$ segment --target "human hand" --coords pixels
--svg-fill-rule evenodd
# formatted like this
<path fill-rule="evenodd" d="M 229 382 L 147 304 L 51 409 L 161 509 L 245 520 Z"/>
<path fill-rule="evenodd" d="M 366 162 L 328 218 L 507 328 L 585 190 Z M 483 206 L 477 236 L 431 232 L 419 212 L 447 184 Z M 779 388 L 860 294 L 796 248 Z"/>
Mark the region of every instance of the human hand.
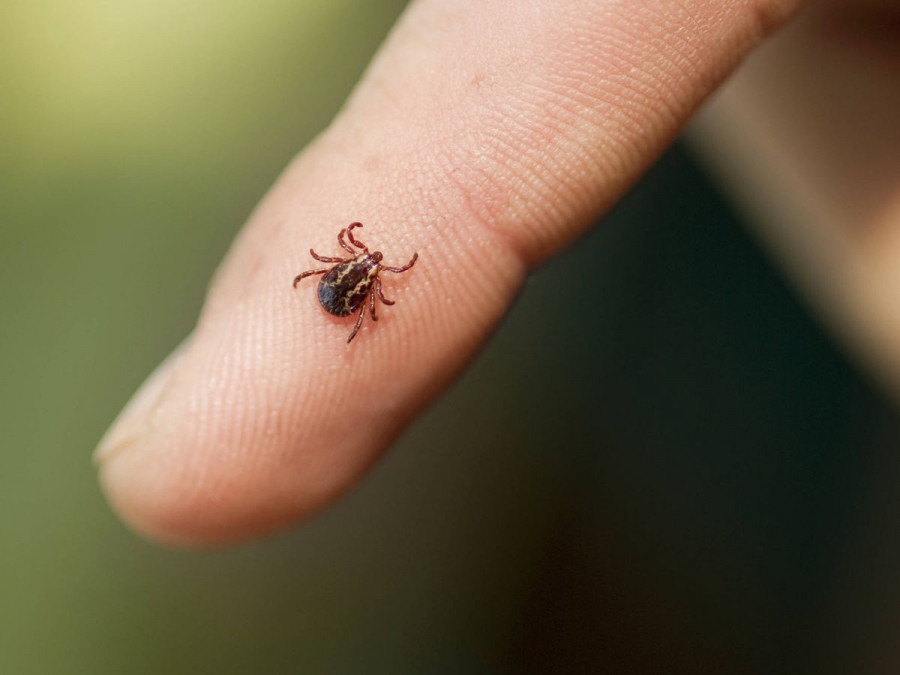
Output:
<path fill-rule="evenodd" d="M 518 292 L 529 269 L 568 244 L 615 202 L 676 135 L 691 113 L 753 47 L 803 3 L 799 0 L 686 1 L 478 3 L 419 0 L 411 6 L 339 117 L 288 169 L 256 211 L 217 274 L 193 336 L 147 382 L 105 438 L 98 453 L 103 487 L 122 518 L 151 537 L 184 545 L 223 543 L 265 533 L 304 517 L 348 488 L 420 410 L 446 387 L 484 343 Z M 398 302 L 346 346 L 349 324 L 323 313 L 315 298 L 314 285 L 292 289 L 293 276 L 311 267 L 308 248 L 332 256 L 335 232 L 357 219 L 366 223 L 365 242 L 398 265 L 416 250 L 420 259 L 411 272 L 391 279 L 391 297 Z"/>
<path fill-rule="evenodd" d="M 897 300 L 900 273 L 900 86 L 900 0 L 825 0 L 815 4 L 748 62 L 701 116 L 697 140 L 752 217 L 749 222 L 755 225 L 793 279 L 831 327 L 832 331 L 895 399 L 900 398 L 900 304 Z"/>

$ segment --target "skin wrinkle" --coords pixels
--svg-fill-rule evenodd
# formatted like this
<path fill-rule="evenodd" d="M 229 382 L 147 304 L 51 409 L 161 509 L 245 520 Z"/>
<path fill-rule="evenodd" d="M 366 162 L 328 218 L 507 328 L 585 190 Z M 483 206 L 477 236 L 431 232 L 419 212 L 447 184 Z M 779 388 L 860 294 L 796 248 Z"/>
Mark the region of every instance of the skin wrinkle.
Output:
<path fill-rule="evenodd" d="M 577 165 L 565 166 L 556 162 L 553 151 L 546 150 L 541 162 L 543 171 L 539 171 L 538 167 L 520 161 L 514 147 L 500 145 L 499 159 L 513 170 L 513 175 L 518 179 L 513 190 L 517 198 L 507 207 L 508 219 L 513 222 L 518 221 L 523 227 L 525 223 L 531 223 L 531 227 L 543 231 L 551 230 L 550 223 L 563 221 L 572 218 L 577 195 L 565 177 L 577 169 Z M 529 267 L 533 266 L 535 260 L 528 260 L 528 251 L 520 251 L 519 255 Z M 559 180 L 547 180 L 542 177 L 548 173 Z M 563 154 L 557 149 L 556 154 Z M 577 155 L 577 148 L 573 155 Z"/>
<path fill-rule="evenodd" d="M 552 181 L 545 181 L 543 187 L 534 177 L 541 175 L 555 175 L 538 161 L 534 161 L 530 148 L 517 147 L 513 140 L 509 140 L 510 150 L 506 153 L 502 152 L 503 140 L 509 136 L 500 135 L 493 145 L 494 154 L 491 164 L 503 168 L 495 171 L 481 170 L 481 176 L 506 171 L 507 176 L 504 182 L 498 181 L 498 188 L 492 193 L 484 183 L 463 183 L 456 174 L 452 174 L 453 183 L 466 194 L 466 202 L 469 209 L 485 226 L 494 228 L 497 223 L 508 223 L 511 208 L 510 203 L 519 197 L 514 185 L 530 185 L 533 194 L 539 194 L 541 199 L 532 199 L 532 213 L 540 209 L 542 204 L 552 200 L 554 193 Z M 522 120 L 521 125 L 527 129 L 521 136 L 532 140 L 543 133 L 558 137 L 558 143 L 566 143 L 571 137 L 560 130 L 565 126 L 574 127 L 591 123 L 590 119 L 572 112 L 574 108 L 590 109 L 595 99 L 589 94 L 578 101 L 579 88 L 575 88 L 564 95 L 559 94 L 563 88 L 545 78 L 529 81 L 530 86 L 546 93 L 546 98 L 542 101 L 539 96 L 534 100 L 528 99 L 527 103 L 535 106 L 541 111 L 554 104 L 564 114 L 536 115 L 537 121 L 533 123 L 530 118 Z M 528 253 L 526 246 L 513 244 L 513 249 L 526 252 L 520 253 L 526 261 L 533 262 L 535 256 Z M 527 110 L 528 106 L 523 106 L 520 98 L 518 104 L 520 109 Z M 513 162 L 507 161 L 513 157 L 524 158 Z M 481 202 L 476 208 L 475 199 Z M 577 158 L 579 153 L 569 153 Z M 593 137 L 589 131 L 586 136 Z"/>
<path fill-rule="evenodd" d="M 521 159 L 521 149 L 514 141 L 515 136 L 505 129 L 501 132 L 492 134 L 489 129 L 482 147 L 489 147 L 493 152 L 490 158 L 476 156 L 468 161 L 458 161 L 452 156 L 445 155 L 440 158 L 447 181 L 456 188 L 469 215 L 483 228 L 504 240 L 506 245 L 520 260 L 529 265 L 533 263 L 512 227 L 497 227 L 498 219 L 508 223 L 525 223 L 524 215 L 545 223 L 547 218 L 536 218 L 538 214 L 545 211 L 553 201 L 546 199 L 548 184 L 542 181 L 532 162 L 528 163 Z M 528 199 L 527 194 L 534 195 L 534 199 Z M 488 167 L 480 166 L 486 162 L 490 163 Z M 550 183 L 550 197 L 554 195 Z"/>
<path fill-rule="evenodd" d="M 533 172 L 537 173 L 542 171 L 544 167 L 543 167 L 538 163 L 535 168 Z M 526 184 L 529 184 L 529 180 L 523 180 L 519 182 Z M 532 133 L 535 133 L 536 129 L 531 129 Z M 487 220 L 484 218 L 482 218 L 482 220 Z"/>
<path fill-rule="evenodd" d="M 673 3 L 645 3 L 631 15 L 623 11 L 619 5 L 618 13 L 608 8 L 606 15 L 617 19 L 626 38 L 617 41 L 625 46 L 621 48 L 607 49 L 607 53 L 631 55 L 630 50 L 634 50 L 635 39 L 648 40 L 641 33 L 640 28 L 644 28 L 648 25 L 658 27 L 650 37 L 651 43 L 655 36 L 667 36 L 675 26 L 678 32 L 686 33 L 685 24 L 696 30 L 698 25 L 703 25 L 695 16 L 701 12 L 686 10 L 687 5 L 683 4 L 673 10 Z M 507 178 L 511 185 L 504 185 L 497 182 L 496 189 L 492 189 L 491 184 L 484 181 L 483 176 L 492 172 L 481 169 L 473 176 L 472 182 L 468 185 L 462 182 L 459 175 L 455 173 L 450 177 L 452 183 L 467 193 L 465 200 L 469 206 L 469 211 L 488 227 L 495 223 L 503 223 L 505 215 L 509 214 L 509 201 L 504 193 L 517 194 L 514 185 L 528 183 L 528 181 L 514 175 Z M 644 97 L 648 106 L 652 109 L 654 101 L 675 111 L 676 119 L 683 119 L 689 110 L 687 106 L 676 107 L 677 97 L 668 96 L 660 97 L 651 94 L 658 94 L 660 85 L 665 83 L 666 79 L 658 77 L 650 79 L 647 85 L 649 96 Z M 745 6 L 734 10 L 719 9 L 713 14 L 714 20 L 707 23 L 719 23 L 732 22 L 736 13 L 745 10 Z M 465 18 L 461 12 L 449 12 L 448 16 L 442 17 L 447 20 L 441 23 L 438 30 L 448 31 L 447 25 L 465 25 Z M 682 78 L 687 74 L 688 64 L 678 64 L 679 59 L 668 58 L 657 68 L 663 72 L 668 73 L 675 64 Z M 697 58 L 696 53 L 690 51 L 689 43 L 685 39 L 684 44 L 689 45 L 683 50 L 674 50 L 689 62 Z M 564 51 L 562 60 L 555 55 L 556 63 L 564 63 L 563 70 L 572 69 L 572 64 Z M 584 38 L 583 42 L 590 44 L 604 44 L 608 41 L 602 38 L 609 37 L 601 34 L 598 39 Z M 642 118 L 643 125 L 634 131 L 642 131 L 646 129 L 646 108 L 637 114 Z M 580 23 L 595 35 L 597 29 L 586 20 Z M 536 161 L 533 174 L 546 173 L 540 163 Z M 623 94 L 621 89 L 613 95 L 627 101 L 634 98 Z M 662 145 L 659 137 L 648 140 L 652 145 Z M 539 124 L 531 128 L 532 134 L 540 134 Z M 521 245 L 514 245 L 514 249 L 521 251 L 529 247 Z M 485 203 L 474 209 L 476 198 Z M 597 60 L 596 55 L 590 55 L 584 61 Z M 677 79 L 670 76 L 668 80 L 677 86 Z M 623 78 L 626 82 L 635 79 L 633 75 Z M 654 120 L 658 126 L 665 125 L 665 121 Z M 663 39 L 663 47 L 671 47 L 670 43 Z M 621 21 L 623 13 L 632 20 Z M 720 75 L 713 71 L 712 78 L 717 79 Z M 535 256 L 526 255 L 525 259 L 531 261 Z M 562 45 L 568 45 L 570 41 L 562 40 Z M 630 136 L 640 138 L 641 134 L 637 133 Z M 752 29 L 750 40 L 755 39 Z M 428 30 L 422 30 L 423 35 L 428 34 Z M 635 154 L 643 154 L 647 151 L 643 150 Z M 641 101 L 636 105 L 640 109 Z M 660 51 L 657 46 L 653 51 Z M 589 101 L 586 109 L 591 107 Z M 527 152 L 522 154 L 527 158 Z M 603 98 L 602 91 L 599 98 Z M 615 48 L 615 39 L 612 44 Z M 514 232 L 513 239 L 517 236 Z M 701 5 L 705 9 L 707 5 Z M 548 120 L 552 123 L 552 117 Z M 605 95 L 610 96 L 608 91 Z M 415 26 L 415 22 L 410 22 Z"/>

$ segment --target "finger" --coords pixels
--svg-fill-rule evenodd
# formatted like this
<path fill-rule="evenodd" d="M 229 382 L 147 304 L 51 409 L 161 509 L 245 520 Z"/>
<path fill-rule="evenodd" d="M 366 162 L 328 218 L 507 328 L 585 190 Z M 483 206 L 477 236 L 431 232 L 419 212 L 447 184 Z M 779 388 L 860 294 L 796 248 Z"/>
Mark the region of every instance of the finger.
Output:
<path fill-rule="evenodd" d="M 800 4 L 795 0 L 598 2 L 594 1 L 497 2 L 420 0 L 412 5 L 343 112 L 324 135 L 292 164 L 258 209 L 220 270 L 190 342 L 153 378 L 110 431 L 99 452 L 103 485 L 116 510 L 137 529 L 159 539 L 189 544 L 224 542 L 260 534 L 303 517 L 351 485 L 419 410 L 448 384 L 489 336 L 520 287 L 528 268 L 568 243 L 619 196 L 666 145 L 698 104 L 754 44 Z M 394 305 L 364 327 L 348 347 L 349 324 L 322 312 L 309 279 L 292 288 L 294 276 L 313 266 L 305 251 L 330 245 L 337 255 L 336 233 L 354 219 L 366 223 L 355 235 L 395 267 L 420 254 L 412 270 L 383 278 Z"/>
<path fill-rule="evenodd" d="M 785 264 L 794 282 L 848 348 L 886 390 L 900 400 L 900 308 L 895 291 L 900 289 L 900 87 L 900 6 L 893 0 L 830 0 L 810 10 L 749 63 L 703 115 L 697 138 L 743 208 L 754 216 L 748 221 Z"/>

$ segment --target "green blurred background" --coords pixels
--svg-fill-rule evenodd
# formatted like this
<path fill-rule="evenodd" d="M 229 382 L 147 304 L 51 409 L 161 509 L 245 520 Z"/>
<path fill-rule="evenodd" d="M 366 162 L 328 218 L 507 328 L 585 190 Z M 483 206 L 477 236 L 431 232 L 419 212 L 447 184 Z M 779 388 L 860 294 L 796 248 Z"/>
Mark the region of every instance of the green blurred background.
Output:
<path fill-rule="evenodd" d="M 221 553 L 182 553 L 156 548 L 124 530 L 101 498 L 89 457 L 94 445 L 132 391 L 192 326 L 208 279 L 241 223 L 286 163 L 332 117 L 405 3 L 394 1 L 112 2 L 97 0 L 0 1 L 0 675 L 84 673 L 789 673 L 897 672 L 890 661 L 900 547 L 891 527 L 897 504 L 896 413 L 846 362 L 747 235 L 736 216 L 683 146 L 672 150 L 602 227 L 533 277 L 508 320 L 473 369 L 411 429 L 357 491 L 309 525 L 272 540 Z"/>

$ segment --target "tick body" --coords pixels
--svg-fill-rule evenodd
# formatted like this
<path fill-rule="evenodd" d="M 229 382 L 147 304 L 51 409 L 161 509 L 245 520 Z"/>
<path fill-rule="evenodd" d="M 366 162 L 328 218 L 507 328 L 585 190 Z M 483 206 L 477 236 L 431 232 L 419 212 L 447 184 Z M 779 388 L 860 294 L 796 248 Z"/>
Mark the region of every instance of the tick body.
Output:
<path fill-rule="evenodd" d="M 367 307 L 374 321 L 378 320 L 375 305 L 376 296 L 384 305 L 394 305 L 394 301 L 386 299 L 383 294 L 380 272 L 402 273 L 410 269 L 416 262 L 418 254 L 414 254 L 410 262 L 400 268 L 382 264 L 382 252 L 369 252 L 368 248 L 353 236 L 353 229 L 363 227 L 362 223 L 355 222 L 338 234 L 338 241 L 341 247 L 352 255 L 348 258 L 322 257 L 310 249 L 311 256 L 320 262 L 335 263 L 332 267 L 310 270 L 297 275 L 292 283 L 295 288 L 301 280 L 308 276 L 324 274 L 318 286 L 318 299 L 323 308 L 332 315 L 343 317 L 358 311 L 357 321 L 347 340 L 352 341 L 361 327 Z M 350 240 L 348 245 L 344 239 L 345 235 Z"/>

